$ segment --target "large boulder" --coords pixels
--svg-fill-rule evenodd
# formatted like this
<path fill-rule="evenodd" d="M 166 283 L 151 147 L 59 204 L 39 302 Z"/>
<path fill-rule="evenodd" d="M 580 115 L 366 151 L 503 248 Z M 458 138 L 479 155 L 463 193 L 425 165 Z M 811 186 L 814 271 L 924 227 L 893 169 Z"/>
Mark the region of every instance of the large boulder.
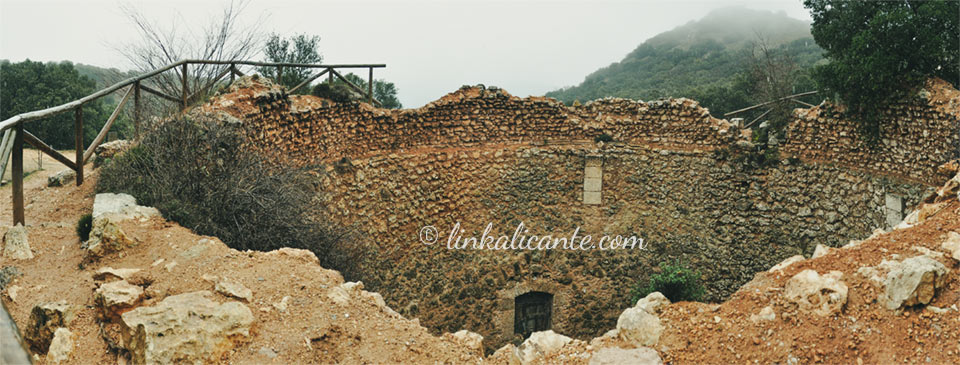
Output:
<path fill-rule="evenodd" d="M 24 338 L 34 351 L 40 353 L 46 353 L 48 350 L 56 332 L 57 328 L 68 327 L 75 318 L 75 308 L 64 301 L 53 303 L 45 303 L 36 306 L 32 309 L 27 328 L 24 333 Z"/>
<path fill-rule="evenodd" d="M 103 284 L 96 290 L 94 298 L 97 305 L 100 309 L 103 318 L 113 319 L 114 320 L 118 319 L 122 313 L 138 305 L 144 297 L 144 292 L 142 288 L 131 284 L 126 281 L 121 280 Z"/>
<path fill-rule="evenodd" d="M 784 297 L 797 306 L 800 311 L 813 313 L 822 316 L 826 316 L 841 312 L 847 301 L 848 287 L 841 281 L 842 273 L 838 271 L 832 271 L 822 276 L 813 270 L 809 269 L 800 272 L 787 281 L 784 292 Z"/>
<path fill-rule="evenodd" d="M 617 347 L 603 348 L 593 354 L 589 361 L 589 365 L 658 365 L 663 363 L 657 351 L 647 347 L 640 347 L 632 349 L 625 349 Z"/>
<path fill-rule="evenodd" d="M 212 300 L 213 294 L 208 291 L 199 291 L 167 297 L 154 306 L 137 308 L 122 314 L 122 328 L 123 344 L 130 353 L 134 364 L 154 363 L 208 363 L 217 362 L 225 352 L 250 336 L 249 331 L 254 318 L 250 309 L 240 302 L 232 301 L 220 304 Z"/>
<path fill-rule="evenodd" d="M 664 328 L 661 323 L 660 319 L 654 314 L 639 306 L 635 306 L 624 311 L 618 319 L 616 328 L 621 339 L 639 346 L 652 346 L 657 344 Z"/>
<path fill-rule="evenodd" d="M 556 352 L 565 345 L 573 340 L 569 337 L 558 334 L 550 330 L 545 331 L 535 332 L 528 338 L 517 348 L 515 353 L 517 358 L 521 364 L 529 364 L 548 356 Z"/>
<path fill-rule="evenodd" d="M 16 226 L 9 228 L 3 237 L 3 259 L 21 260 L 32 259 L 33 255 L 28 240 L 27 231 L 21 224 L 17 224 Z"/>
<path fill-rule="evenodd" d="M 909 258 L 895 264 L 887 274 L 884 280 L 885 289 L 880 299 L 888 309 L 896 309 L 902 306 L 910 306 L 920 304 L 928 304 L 935 295 L 937 290 L 945 285 L 948 269 L 941 263 L 926 255 Z"/>

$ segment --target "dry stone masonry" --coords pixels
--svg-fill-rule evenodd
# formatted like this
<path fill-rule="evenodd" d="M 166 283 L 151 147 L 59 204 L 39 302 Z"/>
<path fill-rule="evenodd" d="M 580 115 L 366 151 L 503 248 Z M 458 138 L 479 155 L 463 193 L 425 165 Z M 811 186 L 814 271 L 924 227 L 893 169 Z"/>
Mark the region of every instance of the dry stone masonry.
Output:
<path fill-rule="evenodd" d="M 330 221 L 351 229 L 354 237 L 362 237 L 360 279 L 372 290 L 383 294 L 386 304 L 438 333 L 466 329 L 481 335 L 487 354 L 507 343 L 522 344 L 523 338 L 514 332 L 514 299 L 533 290 L 553 295 L 551 329 L 580 340 L 600 335 L 599 330 L 613 328 L 623 310 L 630 307 L 630 287 L 650 276 L 661 261 L 679 259 L 702 272 L 710 301 L 723 299 L 757 274 L 792 256 L 810 257 L 821 244 L 820 254 L 886 227 L 895 206 L 902 218 L 933 190 L 937 166 L 956 156 L 958 91 L 933 88 L 925 103 L 890 106 L 895 126 L 883 132 L 883 148 L 866 147 L 850 123 L 824 105 L 800 112 L 781 145 L 782 159 L 770 167 L 752 168 L 731 155 L 731 145 L 748 144 L 748 134 L 727 121 L 714 118 L 693 100 L 678 99 L 644 102 L 610 98 L 571 108 L 547 97 L 516 98 L 497 88 L 465 87 L 417 110 L 386 110 L 359 103 L 335 103 L 309 96 L 288 96 L 277 86 L 243 79 L 201 108 L 200 112 L 244 127 L 250 147 L 282 164 L 314 168 L 317 173 L 317 200 Z M 445 238 L 457 222 L 467 235 L 479 235 L 490 222 L 499 235 L 512 233 L 520 222 L 537 233 L 568 234 L 578 227 L 581 233 L 635 235 L 645 240 L 644 250 L 592 251 L 521 251 L 447 250 Z M 421 226 L 438 227 L 441 243 L 426 247 L 417 238 Z"/>

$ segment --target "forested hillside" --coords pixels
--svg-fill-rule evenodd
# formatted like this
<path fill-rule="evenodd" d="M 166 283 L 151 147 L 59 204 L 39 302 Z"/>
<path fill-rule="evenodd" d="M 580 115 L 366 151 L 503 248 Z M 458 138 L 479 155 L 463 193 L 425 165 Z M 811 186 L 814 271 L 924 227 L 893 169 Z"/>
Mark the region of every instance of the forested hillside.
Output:
<path fill-rule="evenodd" d="M 810 35 L 810 25 L 806 22 L 775 13 L 743 8 L 726 8 L 713 11 L 705 17 L 648 39 L 631 52 L 622 60 L 592 73 L 579 85 L 550 92 L 545 95 L 570 103 L 577 101 L 583 102 L 609 96 L 646 100 L 668 97 L 691 97 L 699 100 L 716 114 L 744 106 L 757 99 L 755 75 L 749 69 L 763 53 L 764 45 L 780 61 L 793 63 L 794 86 L 799 90 L 813 85 L 806 73 L 810 66 L 821 60 L 822 49 L 817 46 Z"/>

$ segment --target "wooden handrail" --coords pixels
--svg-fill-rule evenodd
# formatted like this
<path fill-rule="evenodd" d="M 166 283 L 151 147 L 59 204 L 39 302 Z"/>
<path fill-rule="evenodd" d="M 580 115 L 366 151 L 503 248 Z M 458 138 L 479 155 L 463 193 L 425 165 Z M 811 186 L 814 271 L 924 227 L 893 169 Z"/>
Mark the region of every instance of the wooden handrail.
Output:
<path fill-rule="evenodd" d="M 141 89 L 164 99 L 179 103 L 185 108 L 189 101 L 206 89 L 213 86 L 229 72 L 232 82 L 235 75 L 243 76 L 236 65 L 287 67 L 310 68 L 325 68 L 325 71 L 294 88 L 301 87 L 327 72 L 332 83 L 334 74 L 354 89 L 364 93 L 358 87 L 336 72 L 334 68 L 369 68 L 371 83 L 368 87 L 368 100 L 380 106 L 380 102 L 372 98 L 372 68 L 384 68 L 386 64 L 366 64 L 356 65 L 344 64 L 332 65 L 244 61 L 192 60 L 188 59 L 172 63 L 143 74 L 126 79 L 82 98 L 56 106 L 19 114 L 0 122 L 0 132 L 6 132 L 0 147 L 0 157 L 4 157 L 3 149 L 10 149 L 12 166 L 13 224 L 24 224 L 23 167 L 23 142 L 29 143 L 76 171 L 76 180 L 78 187 L 83 181 L 83 166 L 92 155 L 95 149 L 102 143 L 127 101 L 134 95 L 135 103 L 135 123 L 139 123 Z M 74 112 L 74 126 L 76 159 L 71 161 L 35 136 L 24 130 L 24 123 L 73 110 Z M 110 94 L 125 87 L 129 87 L 123 97 L 90 146 L 84 152 L 82 131 L 83 117 L 82 109 L 84 104 Z M 181 67 L 181 93 L 180 98 L 175 97 L 143 85 L 142 81 L 177 67 Z M 188 64 L 202 64 L 227 65 L 228 67 L 210 82 L 203 84 L 196 82 L 194 94 L 188 94 Z M 8 159 L 4 158 L 0 165 L 5 165 Z"/>
<path fill-rule="evenodd" d="M 242 65 L 257 66 L 316 68 L 385 68 L 386 64 L 336 64 L 332 65 L 250 61 L 234 60 L 225 61 L 213 60 L 197 60 L 187 59 L 166 65 L 154 70 L 116 83 L 106 88 L 84 97 L 64 104 L 39 110 L 19 114 L 0 122 L 0 132 L 10 128 L 21 122 L 28 122 L 64 112 L 71 110 L 81 105 L 112 93 L 122 88 L 180 66 L 188 64 Z"/>

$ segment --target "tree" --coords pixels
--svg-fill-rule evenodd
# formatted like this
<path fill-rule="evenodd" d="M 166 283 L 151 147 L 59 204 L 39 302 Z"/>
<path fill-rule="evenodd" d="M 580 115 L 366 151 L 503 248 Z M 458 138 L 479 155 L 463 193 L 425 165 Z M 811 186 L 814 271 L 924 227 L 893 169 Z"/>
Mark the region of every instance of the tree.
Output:
<path fill-rule="evenodd" d="M 340 102 L 352 99 L 360 100 L 364 98 L 367 90 L 367 81 L 362 77 L 352 73 L 348 73 L 343 77 L 360 88 L 364 93 L 358 93 L 338 78 L 334 82 L 333 86 L 327 86 L 323 83 L 317 85 L 314 89 L 314 95 L 323 97 Z M 390 109 L 398 109 L 403 107 L 397 96 L 398 90 L 394 83 L 381 79 L 375 79 L 373 86 L 373 97 L 381 103 L 382 107 Z"/>
<path fill-rule="evenodd" d="M 0 62 L 0 121 L 22 113 L 60 105 L 83 97 L 96 91 L 95 82 L 90 78 L 80 75 L 71 62 L 51 63 L 44 63 L 27 60 L 18 63 Z M 23 127 L 56 149 L 74 149 L 74 114 L 69 112 L 27 123 Z M 94 139 L 113 109 L 104 104 L 103 99 L 99 99 L 84 104 L 83 111 L 84 126 L 83 131 L 85 143 L 89 143 Z M 125 137 L 130 133 L 130 122 L 122 117 L 115 122 L 113 128 Z"/>
<path fill-rule="evenodd" d="M 299 34 L 285 40 L 276 34 L 272 34 L 267 41 L 264 48 L 265 57 L 268 62 L 285 63 L 322 64 L 322 57 L 318 51 L 319 36 L 308 36 L 304 34 Z M 309 78 L 315 69 L 295 67 L 282 68 L 282 75 L 279 68 L 270 66 L 258 67 L 258 72 L 262 75 L 272 78 L 288 88 L 292 88 Z M 308 88 L 302 88 L 302 93 L 310 92 Z"/>
<path fill-rule="evenodd" d="M 904 98 L 929 77 L 939 77 L 954 83 L 960 83 L 960 53 L 957 48 L 960 43 L 960 21 L 957 16 L 960 11 L 960 2 L 947 0 L 854 1 L 840 0 L 804 0 L 804 6 L 810 10 L 813 18 L 812 33 L 816 41 L 824 50 L 829 63 L 815 69 L 815 78 L 821 88 L 837 94 L 849 113 L 859 121 L 867 136 L 876 137 L 882 127 L 878 106 Z"/>
<path fill-rule="evenodd" d="M 119 50 L 132 64 L 142 72 L 148 72 L 166 65 L 185 59 L 224 60 L 245 60 L 257 53 L 261 34 L 258 27 L 259 21 L 249 26 L 242 25 L 239 18 L 249 0 L 230 1 L 218 17 L 213 17 L 206 26 L 196 27 L 185 24 L 173 23 L 168 27 L 161 27 L 152 22 L 139 10 L 128 6 L 123 9 L 136 26 L 140 36 L 139 42 L 125 46 Z M 204 91 L 209 92 L 216 81 L 216 76 L 227 70 L 228 65 L 192 64 L 188 66 L 188 83 L 190 92 Z M 181 95 L 181 69 L 177 68 L 170 72 L 165 72 L 146 81 L 153 87 L 170 95 Z M 198 100 L 206 95 L 198 94 L 191 100 Z"/>

